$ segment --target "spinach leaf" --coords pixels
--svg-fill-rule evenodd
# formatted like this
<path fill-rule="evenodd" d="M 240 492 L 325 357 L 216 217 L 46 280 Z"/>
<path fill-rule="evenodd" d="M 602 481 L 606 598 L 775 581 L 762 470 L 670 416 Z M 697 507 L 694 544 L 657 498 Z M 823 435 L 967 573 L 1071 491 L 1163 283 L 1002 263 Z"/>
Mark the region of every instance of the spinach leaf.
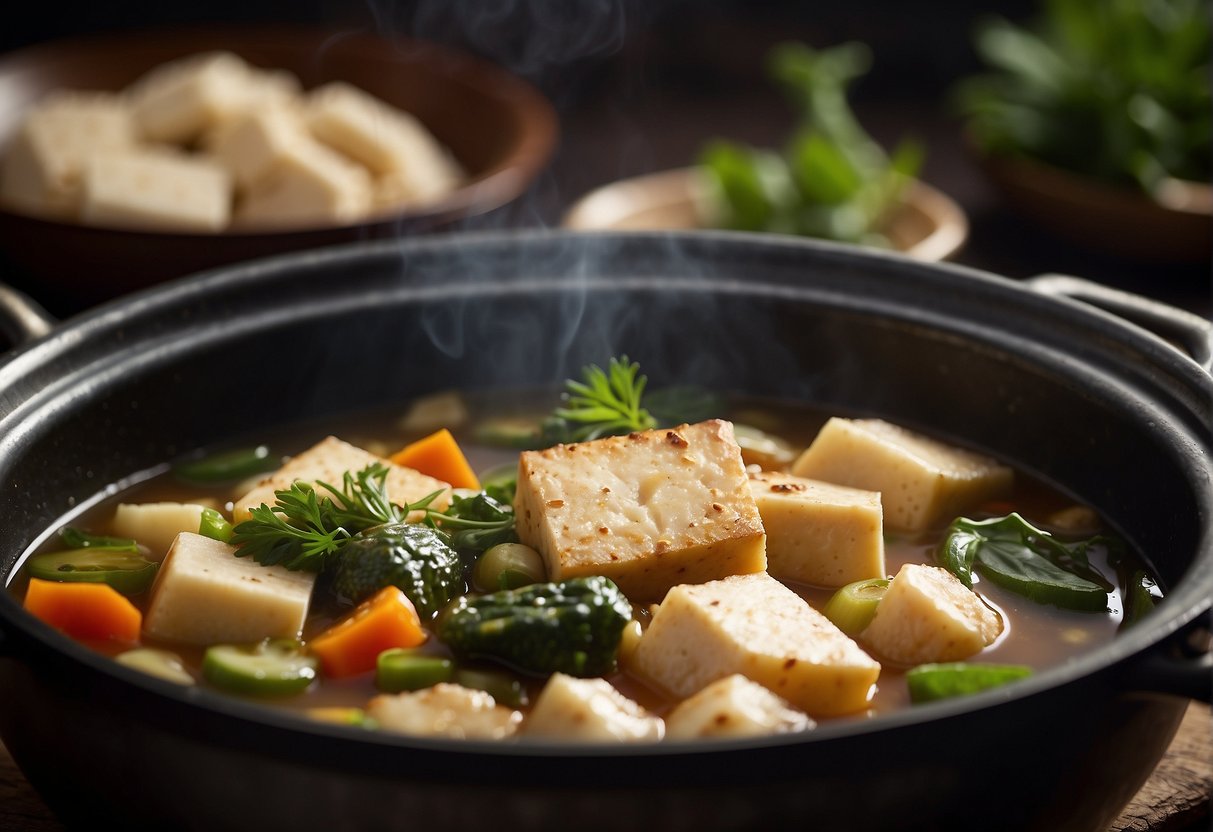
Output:
<path fill-rule="evenodd" d="M 972 571 L 974 567 L 994 583 L 1039 602 L 1076 610 L 1099 611 L 1106 609 L 1108 592 L 1115 588 L 1089 563 L 1088 551 L 1106 539 L 1098 537 L 1075 543 L 1061 541 L 1049 533 L 1033 526 L 1016 512 L 1003 517 L 980 521 L 961 517 L 952 522 L 937 552 L 937 560 L 967 586 L 972 587 Z"/>

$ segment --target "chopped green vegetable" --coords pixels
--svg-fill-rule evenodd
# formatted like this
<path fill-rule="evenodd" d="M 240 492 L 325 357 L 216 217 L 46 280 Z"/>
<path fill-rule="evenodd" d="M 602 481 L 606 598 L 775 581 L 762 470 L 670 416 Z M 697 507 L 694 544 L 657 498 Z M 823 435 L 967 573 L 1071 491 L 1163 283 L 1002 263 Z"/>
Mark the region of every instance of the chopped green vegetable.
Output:
<path fill-rule="evenodd" d="M 438 619 L 437 636 L 461 657 L 494 659 L 522 672 L 545 674 L 560 672 L 581 677 L 602 675 L 613 670 L 622 632 L 632 616 L 631 604 L 614 583 L 600 575 L 553 583 L 536 584 L 515 590 L 506 590 L 483 596 L 464 596 L 455 600 Z"/>
<path fill-rule="evenodd" d="M 639 374 L 639 366 L 633 363 L 625 356 L 610 359 L 606 372 L 596 365 L 589 365 L 582 370 L 584 381 L 567 380 L 563 407 L 557 407 L 543 425 L 543 437 L 548 445 L 560 443 L 575 443 L 612 435 L 619 435 L 656 428 L 656 420 L 641 405 L 647 378 Z"/>
<path fill-rule="evenodd" d="M 395 648 L 384 651 L 377 657 L 376 686 L 381 690 L 387 692 L 413 691 L 427 688 L 439 683 L 450 681 L 454 675 L 454 663 L 449 659 L 438 656 L 419 653 L 415 650 L 406 648 Z"/>
<path fill-rule="evenodd" d="M 229 542 L 237 547 L 236 556 L 251 557 L 263 565 L 283 564 L 287 569 L 318 572 L 357 533 L 377 525 L 403 522 L 411 511 L 426 509 L 442 491 L 437 491 L 412 504 L 401 506 L 392 503 L 387 493 L 386 482 L 388 469 L 383 463 L 373 463 L 355 474 L 346 472 L 341 489 L 324 482 L 317 483 L 333 495 L 320 497 L 311 483 L 296 482 L 288 489 L 275 491 L 275 506 L 262 505 L 250 510 L 251 518 L 237 525 Z"/>
<path fill-rule="evenodd" d="M 911 700 L 915 704 L 953 697 L 973 694 L 1031 676 L 1031 668 L 1020 665 L 957 663 L 921 664 L 907 672 L 906 678 Z"/>
<path fill-rule="evenodd" d="M 837 590 L 824 607 L 822 613 L 845 634 L 854 637 L 864 630 L 872 620 L 879 604 L 888 588 L 889 579 L 869 579 L 853 582 Z"/>
<path fill-rule="evenodd" d="M 515 519 L 512 505 L 498 501 L 482 491 L 467 497 L 454 496 L 449 507 L 443 512 L 432 511 L 427 512 L 427 520 L 441 528 L 443 532 L 450 535 L 450 543 L 458 552 L 478 554 L 500 543 L 516 542 Z"/>
<path fill-rule="evenodd" d="M 92 534 L 73 527 L 65 527 L 59 531 L 60 541 L 70 549 L 88 549 L 136 553 L 141 551 L 137 541 L 133 539 L 112 537 Z"/>
<path fill-rule="evenodd" d="M 52 581 L 105 583 L 125 595 L 137 595 L 147 590 L 156 575 L 159 564 L 144 557 L 138 547 L 133 552 L 123 548 L 94 547 L 39 554 L 30 558 L 26 568 L 31 577 Z"/>
<path fill-rule="evenodd" d="M 270 455 L 269 448 L 263 445 L 257 447 L 240 449 L 213 454 L 198 459 L 181 462 L 173 466 L 173 472 L 176 477 L 189 483 L 206 484 L 229 482 L 239 480 L 276 469 L 279 465 L 281 460 Z"/>
<path fill-rule="evenodd" d="M 232 692 L 255 696 L 277 697 L 302 693 L 316 677 L 318 661 L 304 652 L 301 643 L 288 639 L 266 640 L 254 645 L 214 645 L 205 651 L 202 668 L 204 677 L 213 685 Z"/>
<path fill-rule="evenodd" d="M 542 557 L 535 549 L 520 543 L 500 543 L 487 550 L 477 561 L 473 571 L 473 584 L 480 590 L 490 592 L 505 589 L 514 589 L 544 581 L 546 577 L 546 567 Z"/>
<path fill-rule="evenodd" d="M 771 76 L 784 87 L 800 114 L 799 122 L 782 154 L 717 140 L 706 145 L 698 162 L 709 186 L 710 222 L 727 228 L 797 234 L 855 243 L 889 245 L 881 230 L 883 222 L 921 166 L 923 153 L 918 143 L 903 140 L 891 157 L 868 135 L 855 118 L 847 100 L 847 84 L 869 71 L 872 55 L 864 44 L 850 43 L 816 51 L 802 44 L 789 43 L 776 46 L 770 53 L 768 66 Z"/>
<path fill-rule="evenodd" d="M 358 604 L 386 586 L 396 586 L 406 594 L 423 621 L 428 620 L 466 588 L 463 578 L 463 565 L 458 553 L 448 545 L 442 533 L 425 524 L 393 523 L 364 531 L 344 545 L 339 556 L 331 561 L 326 573 L 338 602 L 351 605 Z"/>
<path fill-rule="evenodd" d="M 1209 149 L 1213 136 L 1213 97 L 1210 92 L 1210 20 L 1207 0 L 1044 0 L 1041 18 L 1022 27 L 997 18 L 985 22 L 976 33 L 976 48 L 992 71 L 965 80 L 956 90 L 956 99 L 974 139 L 985 151 L 997 155 L 1026 156 L 1114 184 L 1127 185 L 1158 195 L 1171 177 L 1208 183 L 1212 173 Z"/>
<path fill-rule="evenodd" d="M 232 524 L 215 509 L 203 508 L 200 519 L 199 534 L 225 543 L 230 541 L 234 531 Z"/>
<path fill-rule="evenodd" d="M 525 707 L 529 702 L 529 696 L 526 688 L 518 678 L 509 673 L 500 671 L 468 668 L 460 668 L 455 672 L 454 681 L 464 687 L 489 693 L 497 703 L 509 707 Z"/>
<path fill-rule="evenodd" d="M 1107 594 L 1114 588 L 1089 562 L 1087 554 L 1092 547 L 1106 541 L 1099 537 L 1075 543 L 1063 542 L 1047 532 L 1033 526 L 1016 513 L 1003 517 L 980 521 L 958 518 L 951 524 L 937 552 L 939 562 L 968 586 L 972 587 L 972 571 L 974 567 L 993 582 L 1038 602 L 1084 611 L 1104 611 L 1107 605 Z"/>

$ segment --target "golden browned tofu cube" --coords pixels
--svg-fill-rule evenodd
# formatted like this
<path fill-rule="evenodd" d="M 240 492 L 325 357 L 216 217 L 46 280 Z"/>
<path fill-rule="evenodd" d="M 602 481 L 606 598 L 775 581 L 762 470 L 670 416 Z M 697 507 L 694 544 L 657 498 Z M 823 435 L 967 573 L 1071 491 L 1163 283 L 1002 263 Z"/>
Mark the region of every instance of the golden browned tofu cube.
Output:
<path fill-rule="evenodd" d="M 1000 616 L 948 571 L 939 567 L 907 563 L 893 579 L 878 606 L 873 620 L 859 637 L 882 657 L 908 665 L 935 662 L 959 661 L 980 652 L 1001 634 L 1003 626 Z"/>
<path fill-rule="evenodd" d="M 691 697 L 714 681 L 738 673 L 761 685 L 815 718 L 863 711 L 880 671 L 880 664 L 793 591 L 765 573 L 726 578 L 701 585 L 683 585 L 672 588 L 655 613 L 629 664 L 633 671 L 679 698 Z"/>
<path fill-rule="evenodd" d="M 340 488 L 345 472 L 356 473 L 374 462 L 385 464 L 389 470 L 386 480 L 388 495 L 395 504 L 402 505 L 416 501 L 438 490 L 445 490 L 430 506 L 440 511 L 449 504 L 450 494 L 449 484 L 394 463 L 331 436 L 306 451 L 294 457 L 234 504 L 233 523 L 239 523 L 250 518 L 250 510 L 263 504 L 273 505 L 275 501 L 274 491 L 287 489 L 297 481 L 312 483 L 322 481 Z M 320 495 L 328 494 L 327 489 L 317 488 Z"/>
<path fill-rule="evenodd" d="M 1012 470 L 992 459 L 942 443 L 881 420 L 832 418 L 823 427 L 811 445 L 793 464 L 792 474 L 881 493 L 885 523 L 888 528 L 915 533 L 949 522 L 960 512 L 984 501 L 1004 495 L 1009 491 L 1013 480 Z"/>
<path fill-rule="evenodd" d="M 628 698 L 603 678 L 578 678 L 555 672 L 544 686 L 523 726 L 523 733 L 528 736 L 554 740 L 590 742 L 632 742 L 661 740 L 664 727 L 661 719 L 648 713 L 642 706 Z"/>
<path fill-rule="evenodd" d="M 750 474 L 751 488 L 767 534 L 768 571 L 773 577 L 826 587 L 840 587 L 854 581 L 885 576 L 883 517 L 880 494 L 774 472 L 755 472 Z"/>
<path fill-rule="evenodd" d="M 587 575 L 604 575 L 614 580 L 633 601 L 659 600 L 673 585 L 706 581 L 765 570 L 765 536 L 730 423 L 716 420 L 521 453 L 516 506 L 519 539 L 544 555 L 550 579 L 556 581 Z"/>
<path fill-rule="evenodd" d="M 678 704 L 666 717 L 666 738 L 673 739 L 762 736 L 810 730 L 816 723 L 810 717 L 792 707 L 780 697 L 738 673 L 712 683 L 691 697 Z"/>

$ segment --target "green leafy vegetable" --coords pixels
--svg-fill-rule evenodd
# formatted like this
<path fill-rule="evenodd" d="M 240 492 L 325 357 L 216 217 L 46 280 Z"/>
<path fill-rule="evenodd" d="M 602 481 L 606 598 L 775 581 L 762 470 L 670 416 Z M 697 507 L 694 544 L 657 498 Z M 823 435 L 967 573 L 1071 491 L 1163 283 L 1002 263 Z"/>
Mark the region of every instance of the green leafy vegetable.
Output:
<path fill-rule="evenodd" d="M 418 523 L 395 523 L 367 529 L 343 545 L 339 556 L 330 562 L 326 571 L 332 589 L 341 604 L 355 605 L 387 586 L 395 586 L 402 590 L 413 604 L 423 621 L 428 620 L 466 588 L 463 578 L 463 565 L 458 553 L 447 543 L 444 534 L 427 525 Z"/>
<path fill-rule="evenodd" d="M 1031 676 L 1031 668 L 1020 665 L 990 664 L 971 664 L 959 662 L 920 665 L 907 672 L 906 678 L 911 700 L 915 704 L 953 697 L 973 694 Z"/>
<path fill-rule="evenodd" d="M 582 369 L 583 381 L 567 380 L 563 406 L 554 410 L 552 416 L 544 422 L 542 434 L 548 444 L 583 442 L 611 435 L 619 435 L 656 428 L 656 420 L 641 404 L 647 378 L 639 373 L 639 366 L 624 356 L 610 359 L 607 370 L 592 364 Z"/>
<path fill-rule="evenodd" d="M 274 506 L 264 504 L 250 510 L 251 518 L 237 525 L 229 542 L 236 547 L 237 556 L 251 557 L 263 566 L 280 564 L 289 569 L 319 572 L 354 534 L 377 525 L 403 522 L 410 512 L 427 508 L 442 491 L 437 491 L 406 507 L 393 504 L 387 494 L 386 481 L 388 469 L 383 463 L 374 463 L 356 473 L 346 472 L 341 489 L 323 482 L 317 482 L 331 494 L 321 498 L 313 485 L 305 482 L 294 482 L 289 489 L 276 491 Z"/>
<path fill-rule="evenodd" d="M 1158 195 L 1171 177 L 1206 182 L 1212 174 L 1209 149 L 1213 136 L 1213 98 L 1210 93 L 1210 21 L 1207 1 L 1195 0 L 1043 0 L 1041 17 L 1024 27 L 996 18 L 979 27 L 975 46 L 992 71 L 965 80 L 956 90 L 956 98 L 975 140 L 987 152 L 998 155 L 1023 155 L 1111 183 L 1137 187 Z"/>
<path fill-rule="evenodd" d="M 1016 513 L 1003 517 L 980 521 L 958 518 L 951 524 L 937 552 L 937 560 L 967 586 L 972 586 L 972 571 L 974 567 L 993 582 L 1039 602 L 1077 610 L 1102 611 L 1107 607 L 1107 594 L 1114 588 L 1089 562 L 1088 551 L 1106 541 L 1099 537 L 1075 543 L 1063 542 L 1047 532 L 1033 526 Z"/>
<path fill-rule="evenodd" d="M 515 529 L 515 515 L 511 504 L 494 498 L 486 490 L 467 497 L 454 496 L 450 505 L 443 513 L 431 510 L 427 514 L 427 520 L 449 534 L 451 544 L 457 551 L 478 554 L 500 543 L 516 542 L 518 538 Z M 504 496 L 504 490 L 498 490 L 499 496 Z"/>
<path fill-rule="evenodd" d="M 768 68 L 773 79 L 782 85 L 799 114 L 799 122 L 782 153 L 753 149 L 718 139 L 706 145 L 698 162 L 712 193 L 709 207 L 712 224 L 734 229 L 798 234 L 847 242 L 889 245 L 880 230 L 883 222 L 921 166 L 924 151 L 913 141 L 903 141 L 890 157 L 862 128 L 848 105 L 847 85 L 867 72 L 871 63 L 870 51 L 861 43 L 848 43 L 819 51 L 794 42 L 776 46 L 769 55 Z"/>
<path fill-rule="evenodd" d="M 462 596 L 453 602 L 438 619 L 438 638 L 463 657 L 493 659 L 522 672 L 541 674 L 561 672 L 580 677 L 604 675 L 613 669 L 622 631 L 632 616 L 630 602 L 613 582 L 600 575 L 554 583 L 535 584 L 516 590 L 507 590 L 483 596 Z"/>

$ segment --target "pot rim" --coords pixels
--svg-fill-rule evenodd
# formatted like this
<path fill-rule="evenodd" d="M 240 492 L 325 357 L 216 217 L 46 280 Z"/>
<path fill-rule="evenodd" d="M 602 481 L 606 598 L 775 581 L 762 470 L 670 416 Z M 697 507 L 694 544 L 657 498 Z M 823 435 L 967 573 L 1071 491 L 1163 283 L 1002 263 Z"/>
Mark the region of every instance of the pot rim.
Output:
<path fill-rule="evenodd" d="M 164 316 L 166 310 L 215 296 L 240 285 L 257 283 L 332 264 L 416 255 L 514 246 L 573 245 L 717 245 L 740 249 L 755 246 L 793 256 L 807 252 L 827 262 L 861 266 L 879 264 L 913 270 L 952 287 L 1071 316 L 1075 322 L 1097 327 L 1110 341 L 1114 353 L 1124 349 L 1143 357 L 1149 370 L 1161 363 L 1213 401 L 1213 378 L 1158 337 L 1116 317 L 1074 301 L 1045 296 L 1008 278 L 953 264 L 923 263 L 892 253 L 798 238 L 740 232 L 572 232 L 538 230 L 526 232 L 461 232 L 439 236 L 355 243 L 278 256 L 216 269 L 149 288 L 79 315 L 42 337 L 0 358 L 0 390 L 15 390 L 17 395 L 0 400 L 0 455 L 12 452 L 14 429 L 28 416 L 19 412 L 34 392 L 14 386 L 23 376 L 105 336 L 121 332 L 121 340 L 93 359 L 135 351 L 141 323 Z M 0 592 L 0 654 L 17 636 L 104 676 L 184 706 L 301 737 L 322 738 L 389 748 L 427 749 L 438 752 L 499 757 L 668 757 L 813 744 L 955 718 L 1031 697 L 1124 664 L 1165 644 L 1209 610 L 1213 600 L 1213 524 L 1206 513 L 1199 543 L 1188 570 L 1155 613 L 1104 645 L 1068 663 L 1044 669 L 1010 687 L 922 705 L 874 718 L 831 720 L 806 733 L 761 738 L 629 745 L 563 744 L 530 740 L 504 742 L 429 739 L 323 723 L 297 714 L 194 687 L 183 687 L 122 666 L 27 615 L 8 592 Z M 716 290 L 809 297 L 812 292 L 756 277 L 744 282 L 695 277 L 690 282 Z M 473 279 L 434 287 L 400 286 L 400 291 L 430 298 L 484 292 Z M 179 327 L 192 335 L 188 349 L 235 328 L 192 318 Z M 499 281 L 492 286 L 498 291 L 534 291 L 536 286 L 562 291 L 570 287 L 547 279 Z M 1213 462 L 1207 449 L 1202 452 L 1204 479 L 1195 487 L 1213 506 Z M 644 284 L 640 276 L 632 281 L 610 280 L 612 286 Z M 1213 411 L 1199 425 L 1207 434 L 1213 421 Z M 7 587 L 16 567 L 3 577 Z M 1121 687 L 1135 690 L 1131 680 Z"/>

